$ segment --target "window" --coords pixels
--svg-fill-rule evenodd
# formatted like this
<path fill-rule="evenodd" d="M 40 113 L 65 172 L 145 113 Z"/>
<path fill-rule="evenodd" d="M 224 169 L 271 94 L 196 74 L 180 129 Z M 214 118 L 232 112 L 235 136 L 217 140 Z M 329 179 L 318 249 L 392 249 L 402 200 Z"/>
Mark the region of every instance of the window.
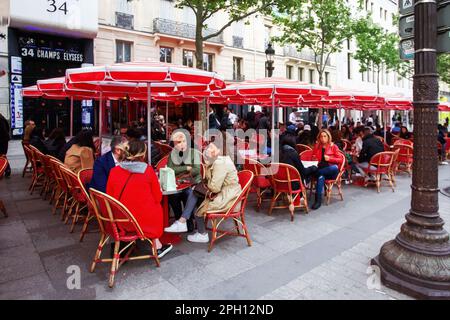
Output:
<path fill-rule="evenodd" d="M 384 8 L 380 7 L 380 12 L 379 10 L 380 14 L 380 21 L 383 17 L 383 9 Z"/>
<path fill-rule="evenodd" d="M 347 39 L 347 50 L 349 50 L 350 52 L 351 48 L 351 44 L 350 39 Z"/>
<path fill-rule="evenodd" d="M 173 49 L 171 48 L 165 47 L 161 47 L 160 50 L 160 62 L 171 63 L 172 63 L 172 57 Z"/>
<path fill-rule="evenodd" d="M 329 72 L 325 72 L 325 86 L 329 87 Z"/>
<path fill-rule="evenodd" d="M 367 12 L 369 7 L 368 6 L 369 1 L 367 0 L 365 2 L 365 9 Z"/>
<path fill-rule="evenodd" d="M 293 66 L 287 65 L 286 68 L 286 78 L 288 79 L 292 79 L 292 74 Z"/>
<path fill-rule="evenodd" d="M 313 69 L 309 69 L 309 80 L 311 84 L 313 84 L 315 79 L 314 78 L 314 71 Z"/>
<path fill-rule="evenodd" d="M 242 61 L 243 59 L 239 57 L 233 57 L 233 80 L 238 81 L 243 80 L 242 77 Z"/>
<path fill-rule="evenodd" d="M 203 68 L 204 70 L 212 72 L 213 70 L 213 54 L 204 53 L 203 56 Z"/>
<path fill-rule="evenodd" d="M 372 14 L 374 11 L 374 6 L 373 2 L 371 2 L 370 11 Z"/>
<path fill-rule="evenodd" d="M 304 81 L 304 68 L 300 68 L 302 67 L 298 68 L 298 80 L 300 81 Z"/>
<path fill-rule="evenodd" d="M 270 42 L 271 35 L 272 33 L 272 27 L 266 25 L 265 27 L 264 44 L 264 50 L 265 50 Z"/>
<path fill-rule="evenodd" d="M 183 65 L 186 66 L 190 67 L 194 67 L 194 52 L 192 51 L 187 50 L 183 50 Z"/>
<path fill-rule="evenodd" d="M 126 62 L 130 62 L 131 60 L 131 49 L 132 43 L 128 42 L 120 41 L 116 41 L 116 62 L 119 63 Z"/>
<path fill-rule="evenodd" d="M 352 61 L 352 55 L 351 53 L 347 53 L 347 75 L 348 79 L 352 79 L 352 71 L 351 67 Z"/>
<path fill-rule="evenodd" d="M 384 20 L 387 21 L 387 10 L 384 10 Z"/>
<path fill-rule="evenodd" d="M 363 83 L 365 81 L 364 72 L 361 72 L 361 79 Z"/>
<path fill-rule="evenodd" d="M 390 72 L 388 70 L 386 73 L 386 85 L 389 85 Z"/>

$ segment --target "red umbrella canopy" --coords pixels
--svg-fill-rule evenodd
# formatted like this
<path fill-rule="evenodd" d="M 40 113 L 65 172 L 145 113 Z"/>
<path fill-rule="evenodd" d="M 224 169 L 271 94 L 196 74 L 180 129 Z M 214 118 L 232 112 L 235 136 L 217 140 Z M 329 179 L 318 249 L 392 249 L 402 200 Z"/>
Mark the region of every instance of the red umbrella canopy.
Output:
<path fill-rule="evenodd" d="M 439 111 L 446 112 L 450 112 L 450 103 L 440 103 L 439 107 Z"/>
<path fill-rule="evenodd" d="M 237 84 L 227 86 L 227 88 L 219 91 L 221 96 L 230 99 L 230 103 L 234 103 L 238 104 L 255 102 L 263 105 L 272 103 L 272 98 L 275 99 L 275 103 L 278 105 L 289 104 L 289 105 L 298 104 L 302 98 L 321 97 L 326 96 L 330 92 L 328 88 L 320 86 L 282 78 L 265 78 L 261 79 L 245 81 Z"/>
<path fill-rule="evenodd" d="M 116 91 L 134 93 L 145 93 L 147 84 L 151 84 L 151 89 L 161 92 L 194 91 L 205 91 L 225 88 L 225 81 L 216 73 L 177 65 L 158 62 L 131 62 L 104 66 L 98 66 L 66 70 L 66 84 L 68 89 L 77 89 L 107 92 L 110 91 Z"/>

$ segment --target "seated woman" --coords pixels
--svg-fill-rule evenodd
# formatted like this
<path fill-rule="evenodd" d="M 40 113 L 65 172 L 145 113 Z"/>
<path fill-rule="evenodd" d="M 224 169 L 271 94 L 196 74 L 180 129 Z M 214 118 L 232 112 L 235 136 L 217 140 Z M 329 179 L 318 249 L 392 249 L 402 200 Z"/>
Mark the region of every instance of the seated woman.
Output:
<path fill-rule="evenodd" d="M 201 172 L 200 168 L 201 164 L 200 153 L 192 148 L 188 148 L 188 143 L 185 135 L 182 131 L 178 131 L 173 134 L 172 140 L 174 144 L 174 148 L 170 154 L 169 157 L 167 166 L 173 169 L 178 178 L 184 177 L 187 180 L 195 185 L 201 182 Z M 194 193 L 192 187 L 184 189 L 182 193 L 169 196 L 169 202 L 175 215 L 178 219 L 169 227 L 165 228 L 165 232 L 173 233 L 186 232 L 188 231 L 187 221 L 189 221 L 196 207 L 198 199 Z M 185 201 L 184 210 L 181 209 L 181 203 Z"/>
<path fill-rule="evenodd" d="M 157 176 L 153 170 L 145 161 L 147 153 L 147 147 L 145 143 L 140 141 L 132 141 L 125 145 L 124 150 L 126 160 L 111 170 L 107 184 L 106 192 L 127 207 L 138 223 L 146 237 L 153 240 L 158 252 L 158 257 L 161 258 L 172 249 L 172 244 L 163 245 L 159 240 L 163 233 L 163 211 L 161 206 L 162 194 Z"/>
<path fill-rule="evenodd" d="M 318 169 L 315 174 L 317 179 L 315 202 L 312 206 L 313 211 L 320 208 L 325 184 L 325 180 L 336 178 L 339 172 L 338 166 L 340 165 L 342 158 L 341 158 L 339 149 L 332 141 L 331 133 L 327 129 L 322 129 L 319 133 L 316 144 L 313 150 L 313 157 L 320 162 L 318 164 Z"/>
<path fill-rule="evenodd" d="M 205 173 L 206 179 L 206 186 L 209 191 L 205 199 L 199 207 L 195 215 L 198 232 L 187 237 L 188 241 L 192 242 L 205 243 L 209 242 L 209 237 L 205 225 L 204 217 L 207 211 L 225 211 L 230 208 L 241 192 L 241 186 L 240 186 L 236 168 L 228 153 L 228 151 L 225 133 L 216 137 L 216 139 L 210 143 L 205 151 L 207 164 Z"/>
<path fill-rule="evenodd" d="M 408 130 L 406 126 L 402 126 L 401 129 L 399 136 L 400 138 L 408 140 L 409 139 L 412 137 L 410 132 Z"/>
<path fill-rule="evenodd" d="M 69 169 L 76 173 L 83 169 L 93 168 L 94 162 L 94 158 L 95 148 L 93 138 L 93 131 L 82 131 L 76 136 L 76 141 L 67 151 L 65 156 L 64 163 Z"/>

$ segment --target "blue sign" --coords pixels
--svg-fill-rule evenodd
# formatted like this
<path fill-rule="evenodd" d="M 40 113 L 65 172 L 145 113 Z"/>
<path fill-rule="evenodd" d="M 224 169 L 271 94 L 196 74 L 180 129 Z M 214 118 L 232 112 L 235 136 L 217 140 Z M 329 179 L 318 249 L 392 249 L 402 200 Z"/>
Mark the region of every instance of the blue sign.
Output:
<path fill-rule="evenodd" d="M 92 130 L 93 128 L 94 109 L 93 107 L 92 100 L 83 100 L 82 103 L 82 128 L 84 129 L 88 129 Z"/>

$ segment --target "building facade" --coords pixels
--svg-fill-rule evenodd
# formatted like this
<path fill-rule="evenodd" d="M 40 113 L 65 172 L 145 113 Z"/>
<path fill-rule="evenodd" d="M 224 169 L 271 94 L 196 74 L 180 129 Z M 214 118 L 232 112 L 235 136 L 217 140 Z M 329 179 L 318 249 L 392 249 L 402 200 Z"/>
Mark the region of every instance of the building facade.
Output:
<path fill-rule="evenodd" d="M 80 67 L 84 64 L 94 64 L 94 54 L 93 39 L 97 36 L 98 16 L 98 3 L 87 0 L 57 0 L 53 1 L 1 0 L 0 5 L 4 23 L 1 30 L 0 53 L 1 68 L 6 69 L 6 75 L 0 79 L 0 97 L 1 112 L 10 119 L 13 136 L 19 136 L 23 133 L 24 123 L 27 119 L 32 119 L 40 126 L 48 131 L 58 127 L 64 127 L 68 133 L 70 124 L 68 122 L 70 109 L 68 101 L 62 101 L 22 98 L 21 91 L 22 87 L 35 85 L 37 80 L 55 77 L 64 76 L 66 69 Z M 76 130 L 81 128 L 81 108 L 80 103 L 76 103 L 74 121 Z"/>

